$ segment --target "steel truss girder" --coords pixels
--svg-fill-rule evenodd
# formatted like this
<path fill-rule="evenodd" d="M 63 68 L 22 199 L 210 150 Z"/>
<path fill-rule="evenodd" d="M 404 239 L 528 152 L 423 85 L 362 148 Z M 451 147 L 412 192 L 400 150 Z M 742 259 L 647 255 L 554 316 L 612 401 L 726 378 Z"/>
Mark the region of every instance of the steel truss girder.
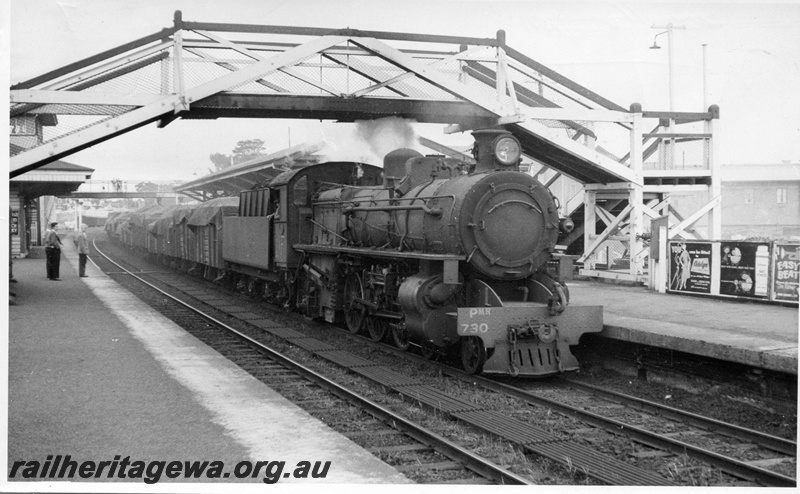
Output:
<path fill-rule="evenodd" d="M 368 107 L 382 99 L 364 98 L 383 87 L 396 94 L 398 103 L 384 105 L 386 114 L 421 116 L 427 102 L 449 110 L 423 121 L 448 118 L 450 122 L 468 122 L 479 127 L 505 125 L 523 140 L 526 153 L 532 158 L 581 181 L 627 181 L 639 184 L 640 178 L 625 165 L 605 156 L 603 150 L 587 148 L 576 141 L 579 135 L 594 136 L 593 131 L 573 122 L 579 120 L 612 121 L 626 128 L 632 117 L 617 106 L 507 47 L 499 37 L 495 40 L 386 33 L 183 22 L 178 15 L 175 28 L 123 45 L 133 51 L 126 53 L 121 48 L 109 53 L 108 61 L 93 56 L 91 62 L 103 65 L 72 64 L 83 71 L 75 74 L 59 73 L 52 81 L 44 77 L 18 86 L 23 88 L 38 85 L 53 92 L 11 89 L 13 103 L 42 104 L 104 105 L 136 108 L 122 115 L 115 116 L 53 141 L 25 151 L 11 158 L 12 176 L 159 119 L 163 125 L 176 118 L 213 118 L 226 113 L 221 104 L 216 108 L 212 101 L 230 97 L 229 89 L 254 81 L 278 92 L 289 91 L 266 80 L 266 76 L 279 71 L 322 91 L 327 100 L 343 103 L 303 115 L 334 117 L 338 114 L 348 119 L 382 116 L 378 111 L 353 112 L 346 107 Z M 128 95 L 109 91 L 59 91 L 102 74 L 126 70 L 125 64 L 168 53 L 171 48 L 173 52 L 173 93 Z M 308 76 L 295 68 L 305 65 L 303 59 L 318 55 L 370 81 L 373 85 L 345 92 Z M 558 108 L 513 80 L 511 71 L 523 72 L 541 85 L 567 84 L 573 92 L 572 99 L 581 105 L 600 105 L 612 110 Z M 194 53 L 196 59 L 225 68 L 232 72 L 192 87 L 184 87 L 184 53 Z M 229 41 L 218 34 L 223 32 L 300 34 L 320 37 L 304 44 L 241 42 Z M 495 89 L 495 98 L 466 85 L 439 70 L 443 65 L 457 61 L 484 79 L 475 79 Z M 422 80 L 454 97 L 454 101 L 427 101 L 408 98 L 412 88 L 404 86 L 409 77 Z M 460 43 L 458 51 L 412 50 L 403 51 L 386 44 L 388 40 Z M 201 52 L 206 49 L 234 50 L 252 60 L 252 64 L 241 67 Z M 572 139 L 539 123 L 533 119 L 559 120 L 578 131 Z M 364 62 L 363 55 L 376 56 L 404 72 L 398 75 Z M 302 104 L 307 104 L 313 98 L 289 94 Z M 271 116 L 297 115 L 296 107 Z M 194 32 L 205 39 L 185 39 L 185 32 Z M 477 53 L 488 48 L 496 51 L 494 58 Z M 498 65 L 495 72 L 480 64 L 487 62 Z M 267 95 L 266 100 L 275 102 L 274 95 Z M 231 110 L 231 117 L 241 115 Z M 158 41 L 154 46 L 143 46 Z"/>
<path fill-rule="evenodd" d="M 413 72 L 419 77 L 459 98 L 477 105 L 496 116 L 500 124 L 505 119 L 510 119 L 507 123 L 514 123 L 514 127 L 530 133 L 569 154 L 580 158 L 585 165 L 598 167 L 619 180 L 641 184 L 641 177 L 636 177 L 631 169 L 604 156 L 598 152 L 585 147 L 541 124 L 531 121 L 517 113 L 510 112 L 502 101 L 485 96 L 472 89 L 447 78 L 430 67 L 422 64 L 412 57 L 375 39 L 359 39 L 350 40 L 355 44 L 393 63 L 400 65 L 403 69 Z M 601 114 L 601 119 L 623 118 L 626 122 L 632 119 L 631 115 L 615 112 L 614 116 L 608 111 Z M 537 109 L 532 112 L 549 111 L 548 115 L 558 114 L 560 109 Z M 563 111 L 562 115 L 573 116 L 573 111 Z M 575 112 L 584 115 L 590 116 L 592 112 Z M 506 94 L 503 87 L 500 94 Z"/>
<path fill-rule="evenodd" d="M 46 162 L 85 148 L 159 119 L 184 108 L 191 103 L 240 84 L 263 76 L 327 48 L 342 43 L 346 38 L 339 36 L 327 36 L 298 46 L 209 82 L 192 88 L 185 89 L 183 94 L 162 95 L 156 97 L 155 101 L 131 111 L 96 124 L 47 144 L 41 145 L 12 157 L 10 161 L 10 177 L 17 176 Z"/>

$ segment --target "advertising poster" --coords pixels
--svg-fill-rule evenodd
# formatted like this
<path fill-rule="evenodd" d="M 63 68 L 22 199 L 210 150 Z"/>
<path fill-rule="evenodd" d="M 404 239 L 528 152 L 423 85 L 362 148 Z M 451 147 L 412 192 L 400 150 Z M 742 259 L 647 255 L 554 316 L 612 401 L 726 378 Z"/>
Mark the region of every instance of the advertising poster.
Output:
<path fill-rule="evenodd" d="M 669 290 L 676 291 L 702 293 L 707 294 L 711 292 L 711 278 L 712 244 L 696 242 L 670 242 L 669 248 L 670 260 L 670 275 Z"/>
<path fill-rule="evenodd" d="M 720 247 L 720 294 L 739 297 L 764 298 L 768 297 L 769 277 L 769 244 L 765 243 L 745 242 L 721 242 Z"/>
<path fill-rule="evenodd" d="M 783 244 L 777 243 L 774 245 L 775 257 L 775 261 L 773 271 L 773 300 L 780 301 L 798 302 L 800 299 L 798 292 L 800 285 L 800 245 L 796 244 Z"/>

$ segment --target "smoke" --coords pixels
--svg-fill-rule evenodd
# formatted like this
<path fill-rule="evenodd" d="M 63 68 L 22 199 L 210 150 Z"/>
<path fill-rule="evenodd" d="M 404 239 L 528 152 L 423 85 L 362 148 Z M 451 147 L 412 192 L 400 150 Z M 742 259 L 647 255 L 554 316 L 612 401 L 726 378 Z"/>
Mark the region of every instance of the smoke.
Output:
<path fill-rule="evenodd" d="M 323 125 L 320 129 L 321 139 L 326 146 L 322 152 L 328 161 L 357 161 L 382 167 L 384 156 L 395 149 L 402 148 L 418 148 L 418 140 L 413 121 L 395 117 L 388 117 L 376 120 L 357 121 L 354 125 L 338 124 Z"/>
<path fill-rule="evenodd" d="M 367 143 L 371 151 L 381 160 L 385 155 L 394 150 L 400 148 L 415 148 L 417 145 L 417 136 L 412 121 L 393 116 L 377 120 L 356 122 L 355 136 Z"/>
<path fill-rule="evenodd" d="M 353 125 L 337 123 L 336 124 L 324 123 L 319 129 L 321 139 L 324 144 L 324 148 L 319 153 L 324 156 L 323 161 L 353 161 L 377 165 L 379 162 L 365 142 L 355 137 Z"/>

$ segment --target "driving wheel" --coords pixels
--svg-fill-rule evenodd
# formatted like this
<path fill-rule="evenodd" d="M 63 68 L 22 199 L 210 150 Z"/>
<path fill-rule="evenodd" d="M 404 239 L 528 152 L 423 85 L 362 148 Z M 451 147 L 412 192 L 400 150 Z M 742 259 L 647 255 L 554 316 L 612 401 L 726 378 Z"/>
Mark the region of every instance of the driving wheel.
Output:
<path fill-rule="evenodd" d="M 393 324 L 391 327 L 391 340 L 394 345 L 399 349 L 403 351 L 407 351 L 409 349 L 410 345 L 404 325 L 402 324 Z"/>
<path fill-rule="evenodd" d="M 366 326 L 370 337 L 374 342 L 379 342 L 384 340 L 389 330 L 389 325 L 387 320 L 374 316 L 368 316 L 366 319 Z"/>
<path fill-rule="evenodd" d="M 351 273 L 347 278 L 345 282 L 344 304 L 345 320 L 348 328 L 351 333 L 356 334 L 360 332 L 364 324 L 366 313 L 366 308 L 355 300 L 364 298 L 364 289 L 360 278 L 357 273 Z"/>

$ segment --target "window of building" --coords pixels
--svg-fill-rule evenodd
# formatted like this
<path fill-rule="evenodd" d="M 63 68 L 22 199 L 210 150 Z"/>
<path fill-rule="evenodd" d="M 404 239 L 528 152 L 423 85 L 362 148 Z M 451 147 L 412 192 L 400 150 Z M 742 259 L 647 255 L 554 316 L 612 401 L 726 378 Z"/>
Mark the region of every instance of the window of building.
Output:
<path fill-rule="evenodd" d="M 777 191 L 777 203 L 780 204 L 786 204 L 787 202 L 787 189 L 785 188 L 778 188 Z"/>
<path fill-rule="evenodd" d="M 744 192 L 744 200 L 745 204 L 753 204 L 754 202 L 754 189 L 745 189 Z"/>

